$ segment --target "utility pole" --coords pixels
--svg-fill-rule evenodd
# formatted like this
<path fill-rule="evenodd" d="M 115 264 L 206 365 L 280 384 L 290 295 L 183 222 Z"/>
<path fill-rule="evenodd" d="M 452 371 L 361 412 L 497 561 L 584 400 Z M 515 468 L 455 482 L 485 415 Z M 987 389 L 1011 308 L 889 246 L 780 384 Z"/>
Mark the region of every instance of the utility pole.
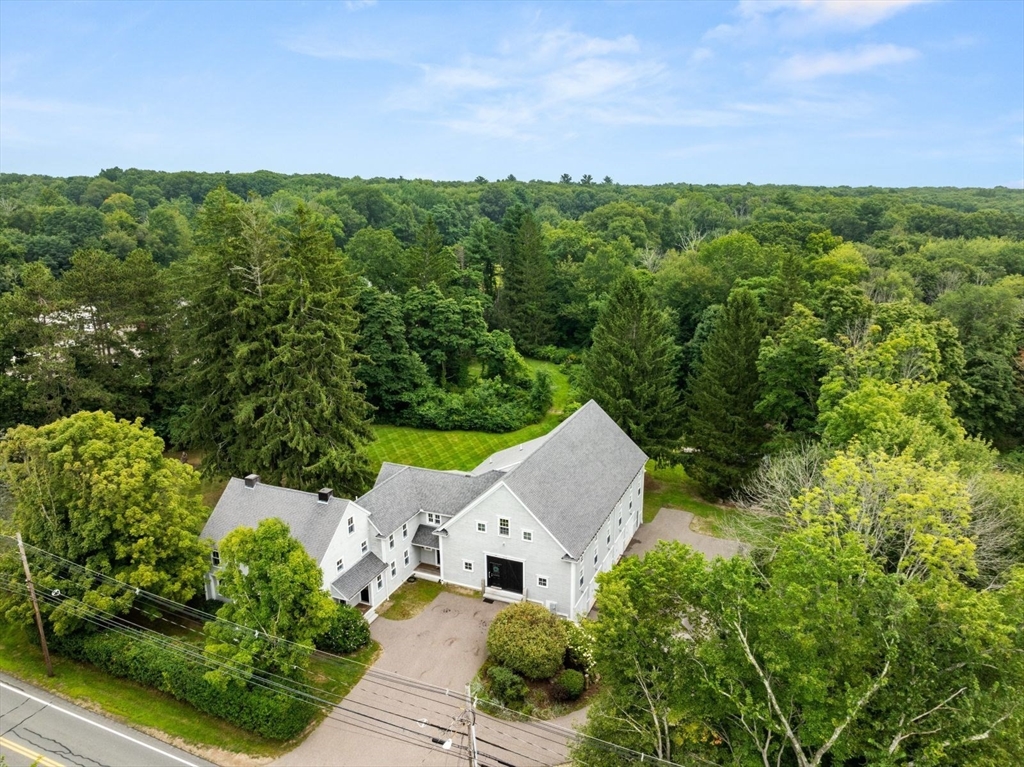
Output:
<path fill-rule="evenodd" d="M 32 578 L 24 546 L 20 532 L 16 532 L 16 538 L 26 578 L 30 600 L 32 604 L 48 676 L 53 677 L 53 671 L 45 635 L 44 627 L 39 609 Z"/>
<path fill-rule="evenodd" d="M 470 767 L 479 767 L 478 761 L 476 735 L 475 730 L 475 700 L 472 695 L 470 685 L 466 685 L 467 701 L 467 710 L 470 740 L 469 738 L 469 757 Z"/>

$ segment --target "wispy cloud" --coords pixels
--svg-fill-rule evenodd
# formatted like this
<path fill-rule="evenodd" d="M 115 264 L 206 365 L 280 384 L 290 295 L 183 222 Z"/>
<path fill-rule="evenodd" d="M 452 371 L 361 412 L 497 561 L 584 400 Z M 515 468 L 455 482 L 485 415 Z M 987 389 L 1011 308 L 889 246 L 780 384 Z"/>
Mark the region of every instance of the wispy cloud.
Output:
<path fill-rule="evenodd" d="M 718 25 L 706 35 L 710 38 L 727 38 L 746 37 L 770 34 L 777 36 L 798 37 L 829 31 L 852 33 L 872 27 L 916 5 L 928 3 L 933 0 L 740 0 L 734 11 L 736 23 Z"/>
<path fill-rule="evenodd" d="M 621 112 L 645 112 L 655 102 L 653 91 L 668 67 L 662 62 L 645 54 L 639 41 L 631 35 L 616 37 L 591 36 L 568 29 L 556 29 L 503 38 L 489 56 L 467 56 L 456 64 L 420 64 L 422 80 L 399 90 L 388 101 L 393 109 L 430 113 L 431 119 L 454 130 L 502 138 L 535 139 L 554 130 L 561 131 L 574 117 L 619 124 Z"/>
<path fill-rule="evenodd" d="M 799 54 L 791 56 L 780 64 L 773 72 L 773 76 L 776 80 L 789 81 L 806 81 L 828 76 L 860 73 L 886 66 L 904 63 L 916 58 L 921 54 L 915 49 L 888 44 L 880 45 L 865 45 L 842 51 L 835 51 L 816 54 Z"/>
<path fill-rule="evenodd" d="M 377 0 L 345 0 L 344 5 L 349 12 L 363 10 L 374 6 L 377 4 Z"/>

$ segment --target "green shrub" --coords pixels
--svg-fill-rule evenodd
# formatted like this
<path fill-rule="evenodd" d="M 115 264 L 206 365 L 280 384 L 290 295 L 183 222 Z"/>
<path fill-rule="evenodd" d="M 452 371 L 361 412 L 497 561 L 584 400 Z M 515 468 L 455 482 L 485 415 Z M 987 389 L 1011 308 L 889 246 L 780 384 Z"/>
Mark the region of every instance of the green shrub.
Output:
<path fill-rule="evenodd" d="M 541 605 L 528 602 L 521 602 L 512 605 L 503 610 L 495 617 L 488 632 L 487 649 L 496 662 L 531 679 L 550 679 L 561 668 L 566 648 L 566 634 L 561 621 Z"/>
<path fill-rule="evenodd" d="M 589 623 L 583 624 L 565 620 L 564 625 L 566 631 L 567 645 L 565 660 L 566 667 L 575 669 L 585 674 L 591 671 L 595 663 L 593 653 L 594 640 L 589 628 Z"/>
<path fill-rule="evenodd" d="M 346 654 L 354 652 L 364 647 L 370 642 L 371 636 L 368 623 L 360 612 L 353 607 L 345 605 L 338 605 L 337 610 L 332 617 L 328 629 L 314 641 L 317 649 L 336 654 Z"/>
<path fill-rule="evenodd" d="M 51 642 L 52 649 L 63 656 L 87 662 L 117 677 L 130 679 L 168 694 L 202 711 L 268 738 L 282 741 L 289 740 L 302 732 L 316 716 L 317 707 L 313 704 L 279 692 L 272 692 L 258 685 L 230 684 L 223 689 L 211 685 L 204 677 L 209 667 L 197 659 L 193 660 L 167 649 L 134 638 L 111 632 L 101 632 L 87 636 L 80 634 L 54 638 Z"/>
<path fill-rule="evenodd" d="M 571 669 L 566 669 L 559 674 L 554 683 L 554 696 L 560 700 L 576 700 L 583 692 L 585 688 L 585 677 L 581 672 Z"/>
<path fill-rule="evenodd" d="M 519 703 L 525 698 L 528 688 L 522 678 L 512 671 L 502 666 L 495 665 L 489 668 L 487 674 L 489 679 L 491 692 L 498 700 L 509 705 Z"/>

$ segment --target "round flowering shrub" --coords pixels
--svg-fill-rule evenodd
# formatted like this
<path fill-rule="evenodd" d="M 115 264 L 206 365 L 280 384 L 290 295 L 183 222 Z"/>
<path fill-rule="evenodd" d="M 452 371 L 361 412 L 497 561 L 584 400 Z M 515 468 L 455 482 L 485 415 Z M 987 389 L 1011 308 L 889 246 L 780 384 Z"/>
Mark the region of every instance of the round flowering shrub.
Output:
<path fill-rule="evenodd" d="M 490 654 L 497 663 L 530 679 L 551 679 L 562 666 L 566 648 L 566 635 L 563 622 L 538 603 L 520 602 L 505 608 L 494 619 L 488 632 L 487 647 Z"/>
<path fill-rule="evenodd" d="M 590 622 L 586 621 L 579 623 L 571 621 L 565 621 L 564 626 L 566 634 L 567 646 L 565 661 L 566 667 L 577 670 L 585 674 L 591 673 L 595 664 L 593 651 L 594 641 L 590 628 Z"/>

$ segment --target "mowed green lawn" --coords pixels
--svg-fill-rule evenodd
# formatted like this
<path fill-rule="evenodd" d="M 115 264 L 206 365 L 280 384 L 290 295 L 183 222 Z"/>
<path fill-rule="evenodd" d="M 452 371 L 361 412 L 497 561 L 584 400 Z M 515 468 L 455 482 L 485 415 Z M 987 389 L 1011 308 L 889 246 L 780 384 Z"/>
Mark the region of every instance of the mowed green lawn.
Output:
<path fill-rule="evenodd" d="M 544 435 L 556 426 L 569 399 L 569 383 L 565 376 L 554 363 L 527 360 L 533 370 L 544 370 L 550 375 L 554 389 L 553 405 L 547 416 L 540 422 L 510 433 L 498 434 L 476 431 L 441 431 L 384 425 L 372 426 L 377 438 L 366 450 L 377 471 L 383 461 L 443 470 L 456 469 L 469 471 L 490 455 L 498 451 Z"/>

